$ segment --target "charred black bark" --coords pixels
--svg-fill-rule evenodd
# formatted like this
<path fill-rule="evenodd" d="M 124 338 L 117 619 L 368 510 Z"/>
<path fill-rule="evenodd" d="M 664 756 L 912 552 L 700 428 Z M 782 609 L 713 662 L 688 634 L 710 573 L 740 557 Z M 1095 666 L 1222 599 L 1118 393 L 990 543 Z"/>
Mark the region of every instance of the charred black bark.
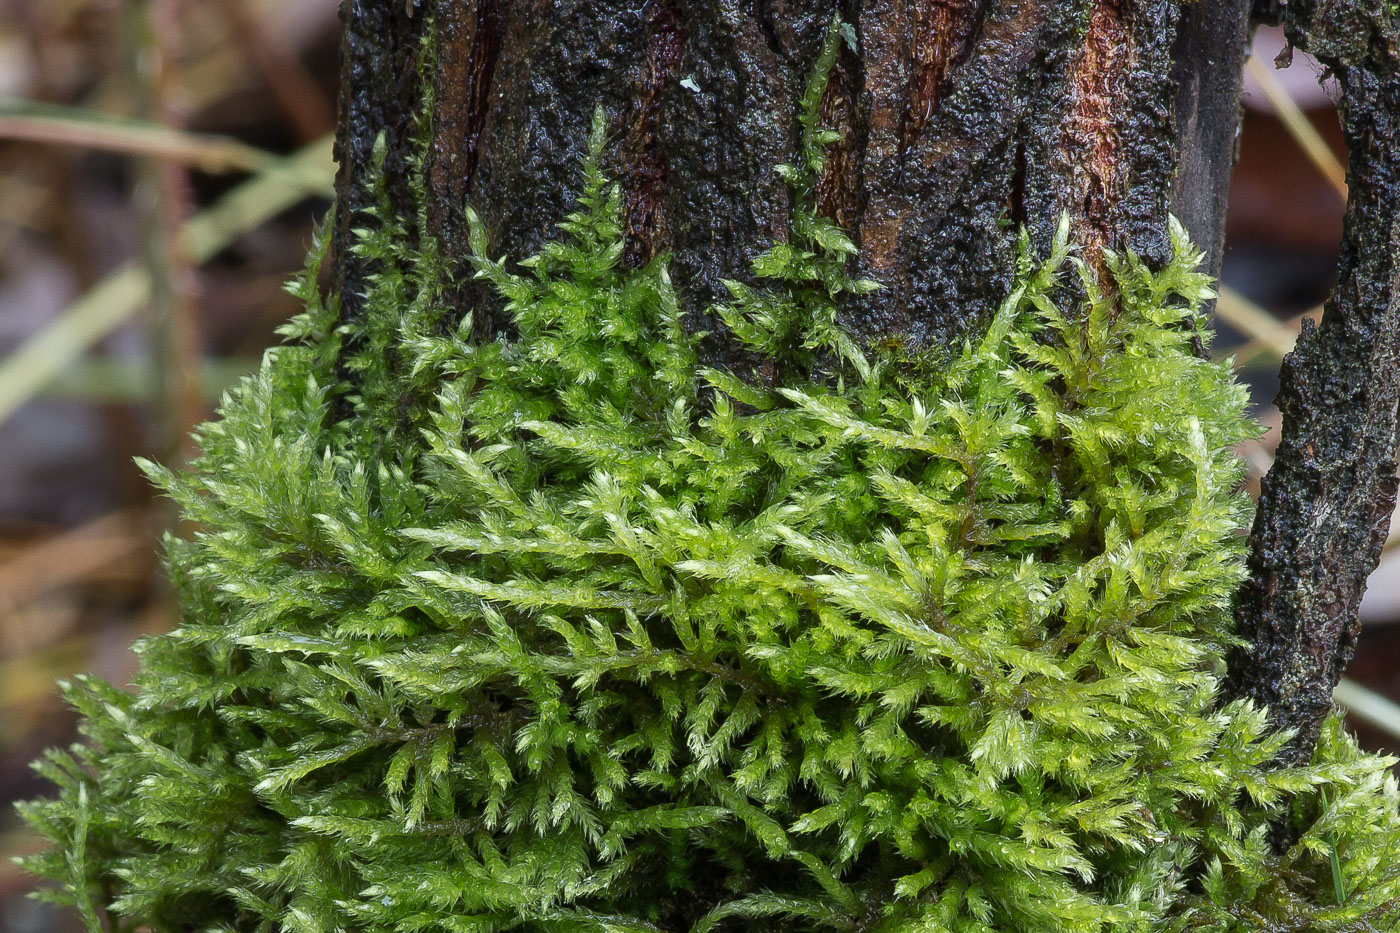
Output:
<path fill-rule="evenodd" d="M 1284 425 L 1275 464 L 1264 480 L 1250 544 L 1250 577 L 1239 597 L 1236 616 L 1240 635 L 1252 644 L 1232 657 L 1227 692 L 1269 705 L 1275 724 L 1298 730 L 1283 762 L 1304 763 L 1311 757 L 1322 721 L 1332 709 L 1331 693 L 1353 653 L 1360 627 L 1357 612 L 1366 579 L 1377 564 L 1396 499 L 1397 402 L 1400 398 L 1400 211 L 1400 65 L 1395 18 L 1382 1 L 1292 2 L 1286 8 L 1290 41 L 1316 55 L 1333 73 L 1342 91 L 1339 107 L 1350 157 L 1349 188 L 1337 285 L 1318 329 L 1306 328 L 1296 350 L 1284 362 L 1278 402 Z"/>
<path fill-rule="evenodd" d="M 861 248 L 857 266 L 886 287 L 845 311 L 855 331 L 916 346 L 946 345 L 987 318 L 1008 290 L 1016 225 L 1025 222 L 1044 244 L 1062 211 L 1071 214 L 1080 243 L 1133 250 L 1150 259 L 1164 259 L 1166 212 L 1177 211 L 1216 257 L 1232 155 L 1247 0 L 815 0 L 656 0 L 642 5 L 569 0 L 549 4 L 478 0 L 346 0 L 345 96 L 342 105 L 338 277 L 352 319 L 362 272 L 344 249 L 375 134 L 386 131 L 390 173 L 401 171 L 414 140 L 415 99 L 427 87 L 434 92 L 427 171 L 430 221 L 452 255 L 465 255 L 461 206 L 469 199 L 484 221 L 494 253 L 528 256 L 569 208 L 592 110 L 603 105 L 613 132 L 610 167 L 626 193 L 627 260 L 638 264 L 665 252 L 695 328 L 711 333 L 702 351 L 710 363 L 745 365 L 705 309 L 724 296 L 723 278 L 747 278 L 753 255 L 786 234 L 791 198 L 772 167 L 794 157 L 798 135 L 794 112 L 826 25 L 838 9 L 859 36 L 859 53 L 843 52 L 822 110 L 847 135 L 834 149 L 818 193 L 822 208 L 851 230 Z M 485 296 L 465 282 L 457 299 L 489 332 L 502 326 Z"/>

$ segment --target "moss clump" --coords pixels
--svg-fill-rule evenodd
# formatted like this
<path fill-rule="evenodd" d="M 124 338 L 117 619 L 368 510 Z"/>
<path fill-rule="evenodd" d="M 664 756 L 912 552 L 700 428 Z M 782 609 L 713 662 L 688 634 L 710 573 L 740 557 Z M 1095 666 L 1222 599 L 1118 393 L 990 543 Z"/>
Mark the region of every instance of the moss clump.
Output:
<path fill-rule="evenodd" d="M 1400 818 L 1388 761 L 1360 754 L 1333 720 L 1311 768 L 1271 770 L 1284 737 L 1269 732 L 1263 710 L 1216 702 L 1246 508 L 1231 445 L 1254 433 L 1228 369 L 1191 353 L 1207 283 L 1179 229 L 1174 263 L 1154 273 L 1130 257 L 1104 256 L 1112 280 L 1101 288 L 1061 237 L 1043 263 L 1023 252 L 1015 288 L 984 335 L 941 361 L 867 355 L 835 324 L 836 299 L 866 286 L 844 272 L 852 244 L 809 206 L 825 137 L 814 118 L 809 100 L 792 237 L 766 252 L 721 317 L 764 362 L 765 380 L 699 368 L 662 263 L 622 270 L 617 193 L 599 173 L 596 130 L 579 209 L 522 272 L 478 254 L 478 269 L 506 302 L 519 337 L 485 342 L 442 322 L 443 271 L 430 245 L 410 254 L 398 219 L 380 215 L 358 248 L 381 262 L 353 348 L 308 274 L 296 288 L 308 310 L 198 436 L 204 453 L 187 475 L 152 472 L 203 532 L 167 545 L 186 620 L 174 633 L 146 640 L 133 693 L 85 677 L 67 688 L 90 742 L 40 763 L 60 793 L 23 811 L 57 847 L 26 865 L 62 884 L 48 896 L 76 906 L 94 931 L 105 911 L 116 929 L 239 931 L 793 931 L 1390 930 L 1400 918 Z M 1299 841 L 1280 857 L 1266 839 L 1280 820 Z"/>

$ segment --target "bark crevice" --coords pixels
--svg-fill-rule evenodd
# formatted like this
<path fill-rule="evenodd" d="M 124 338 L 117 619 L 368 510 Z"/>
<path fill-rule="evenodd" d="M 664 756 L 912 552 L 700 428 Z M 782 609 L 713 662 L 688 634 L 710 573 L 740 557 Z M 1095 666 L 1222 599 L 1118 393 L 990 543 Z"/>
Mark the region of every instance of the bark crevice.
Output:
<path fill-rule="evenodd" d="M 1128 79 L 1137 59 L 1133 34 L 1119 0 L 1108 0 L 1093 5 L 1081 50 L 1070 70 L 1068 84 L 1072 106 L 1063 124 L 1060 145 L 1071 168 L 1068 178 L 1068 202 L 1074 206 L 1073 238 L 1092 259 L 1116 239 L 1113 214 L 1129 182 L 1127 164 L 1121 156 L 1122 133 L 1118 122 L 1125 109 Z"/>
<path fill-rule="evenodd" d="M 450 4 L 435 23 L 436 41 L 433 118 L 425 168 L 429 193 L 428 210 L 429 230 L 440 239 L 451 240 L 465 235 L 464 209 L 472 188 L 489 107 L 490 96 L 500 45 L 498 0 L 481 0 L 474 4 Z"/>
<path fill-rule="evenodd" d="M 626 245 L 623 260 L 630 265 L 640 265 L 669 250 L 672 238 L 665 202 L 666 187 L 669 180 L 669 164 L 660 139 L 665 97 L 677 84 L 686 49 L 681 29 L 681 15 L 675 0 L 656 0 L 648 6 L 646 29 L 646 52 L 639 79 L 634 106 L 635 115 L 629 118 L 625 138 L 620 148 L 618 175 L 622 181 L 625 201 L 623 216 Z"/>

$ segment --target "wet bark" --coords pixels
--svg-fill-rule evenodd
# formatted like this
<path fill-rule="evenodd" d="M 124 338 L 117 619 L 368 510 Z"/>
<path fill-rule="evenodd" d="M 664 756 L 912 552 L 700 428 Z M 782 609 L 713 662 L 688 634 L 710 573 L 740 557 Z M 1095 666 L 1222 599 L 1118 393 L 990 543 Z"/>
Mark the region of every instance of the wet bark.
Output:
<path fill-rule="evenodd" d="M 861 249 L 857 265 L 886 288 L 845 309 L 846 324 L 859 332 L 917 346 L 946 344 L 986 319 L 1008 290 L 1016 226 L 1025 223 L 1038 243 L 1047 242 L 1062 211 L 1070 214 L 1080 243 L 1134 250 L 1153 261 L 1165 259 L 1167 212 L 1175 211 L 1218 264 L 1225 190 L 1232 161 L 1248 0 L 706 0 L 652 0 L 643 4 L 482 0 L 345 0 L 344 90 L 340 125 L 341 211 L 336 232 L 336 276 L 349 320 L 359 313 L 357 292 L 366 270 L 344 249 L 363 203 L 374 138 L 385 132 L 391 178 L 401 179 L 417 132 L 429 139 L 426 173 L 430 227 L 459 262 L 466 254 L 462 207 L 469 200 L 484 220 L 494 254 L 529 256 L 569 208 L 592 110 L 604 106 L 612 135 L 608 166 L 625 191 L 626 260 L 636 264 L 666 253 L 694 328 L 721 333 L 706 309 L 724 294 L 722 278 L 749 278 L 749 263 L 772 239 L 785 237 L 791 203 L 772 166 L 795 157 L 797 104 L 828 21 L 838 10 L 855 27 L 860 52 L 843 51 L 823 104 L 823 115 L 846 136 L 834 147 L 818 193 L 822 208 L 852 232 Z M 471 307 L 486 334 L 506 325 L 468 281 L 455 296 L 459 312 Z M 746 365 L 722 336 L 709 337 L 703 351 L 711 364 Z M 406 185 L 394 183 L 389 193 L 395 210 L 413 210 Z M 431 113 L 414 105 L 430 90 Z"/>
<path fill-rule="evenodd" d="M 1397 402 L 1400 396 L 1400 212 L 1400 32 L 1385 0 L 1296 0 L 1263 12 L 1285 17 L 1290 42 L 1313 53 L 1332 71 L 1340 89 L 1339 109 L 1350 157 L 1349 190 L 1337 284 L 1318 329 L 1306 328 L 1296 350 L 1284 360 L 1278 403 L 1284 423 L 1274 466 L 1265 478 L 1251 538 L 1250 575 L 1237 603 L 1238 632 L 1251 643 L 1231 659 L 1227 693 L 1267 703 L 1276 724 L 1297 730 L 1283 762 L 1304 763 L 1310 758 L 1323 720 L 1332 709 L 1331 693 L 1354 651 L 1360 628 L 1357 612 L 1366 579 L 1377 565 L 1396 499 Z"/>
<path fill-rule="evenodd" d="M 409 165 L 417 116 L 421 108 L 422 85 L 417 73 L 424 22 L 402 4 L 373 0 L 344 0 L 341 11 L 343 23 L 341 78 L 335 155 L 339 166 L 336 180 L 337 208 L 333 238 L 335 257 L 331 272 L 332 293 L 343 296 L 344 307 L 351 316 L 358 316 L 358 296 L 363 292 L 365 276 L 371 271 L 349 251 L 354 228 L 364 222 L 363 210 L 373 205 L 374 195 L 369 185 L 376 140 L 382 133 L 385 141 L 384 176 L 394 210 L 411 210 Z"/>

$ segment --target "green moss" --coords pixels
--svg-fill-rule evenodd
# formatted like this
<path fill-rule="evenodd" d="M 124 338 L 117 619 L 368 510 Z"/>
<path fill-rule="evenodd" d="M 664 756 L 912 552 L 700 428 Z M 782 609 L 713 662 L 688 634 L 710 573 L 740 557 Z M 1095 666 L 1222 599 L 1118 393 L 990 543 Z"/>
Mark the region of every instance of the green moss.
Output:
<path fill-rule="evenodd" d="M 578 210 L 522 269 L 478 254 L 478 270 L 507 304 L 519 337 L 487 342 L 444 320 L 442 265 L 431 245 L 412 253 L 398 218 L 374 217 L 358 248 L 381 263 L 353 349 L 315 287 L 316 262 L 294 289 L 308 308 L 199 436 L 203 455 L 186 475 L 151 472 L 202 532 L 167 544 L 185 621 L 174 633 L 144 641 L 133 692 L 87 677 L 67 687 L 89 741 L 39 764 L 60 790 L 23 813 L 56 847 L 25 865 L 60 883 L 47 896 L 79 908 L 92 930 L 109 910 L 118 929 L 252 931 L 794 931 L 1391 930 L 1400 918 L 1399 800 L 1386 760 L 1360 754 L 1333 719 L 1311 768 L 1271 770 L 1284 736 L 1270 734 L 1263 710 L 1216 703 L 1247 506 L 1232 445 L 1256 433 L 1229 370 L 1191 353 L 1208 284 L 1179 228 L 1174 262 L 1160 272 L 1111 254 L 1102 288 L 1062 237 L 1044 262 L 1023 251 L 1015 287 L 985 336 L 941 360 L 908 361 L 855 344 L 835 321 L 839 296 L 870 287 L 846 274 L 849 239 L 812 211 L 810 191 L 826 140 L 810 97 L 802 163 L 783 170 L 798 194 L 791 237 L 765 252 L 720 317 L 764 361 L 763 376 L 700 369 L 662 262 L 623 270 L 618 193 L 599 172 L 597 126 Z M 1280 857 L 1267 843 L 1276 821 L 1299 839 Z M 1336 903 L 1334 847 L 1345 897 Z"/>

